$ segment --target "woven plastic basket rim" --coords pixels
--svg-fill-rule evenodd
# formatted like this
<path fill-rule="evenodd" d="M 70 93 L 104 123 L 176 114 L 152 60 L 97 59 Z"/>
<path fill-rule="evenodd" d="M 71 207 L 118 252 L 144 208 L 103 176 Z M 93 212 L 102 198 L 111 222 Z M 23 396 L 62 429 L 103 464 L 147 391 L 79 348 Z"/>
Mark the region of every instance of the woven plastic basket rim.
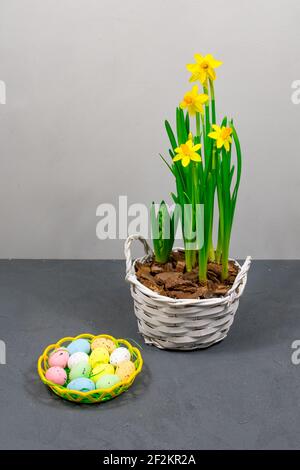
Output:
<path fill-rule="evenodd" d="M 47 345 L 42 354 L 39 358 L 37 367 L 39 376 L 43 383 L 47 385 L 50 389 L 55 388 L 57 392 L 63 393 L 67 387 L 58 385 L 46 379 L 43 368 L 43 361 L 45 366 L 45 364 L 48 360 L 50 352 L 61 347 L 65 343 L 80 339 L 87 339 L 92 340 L 98 338 L 106 338 L 110 339 L 115 343 L 120 343 L 128 348 L 131 354 L 136 356 L 135 363 L 138 359 L 138 366 L 133 374 L 126 380 L 120 382 L 108 389 L 95 389 L 89 392 L 81 392 L 76 390 L 68 389 L 68 392 L 79 398 L 83 398 L 87 399 L 95 393 L 104 393 L 109 394 L 116 390 L 121 386 L 132 385 L 137 375 L 141 372 L 143 365 L 143 360 L 139 349 L 131 345 L 128 340 L 121 338 L 117 339 L 110 335 L 105 334 L 95 335 L 84 333 L 73 337 L 65 337 L 59 340 L 54 344 Z"/>

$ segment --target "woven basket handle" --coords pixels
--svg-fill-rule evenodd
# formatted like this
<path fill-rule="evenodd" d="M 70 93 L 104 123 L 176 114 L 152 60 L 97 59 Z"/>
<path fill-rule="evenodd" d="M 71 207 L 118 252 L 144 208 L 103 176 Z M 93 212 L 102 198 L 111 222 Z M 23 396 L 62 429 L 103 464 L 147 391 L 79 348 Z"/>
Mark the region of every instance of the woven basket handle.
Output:
<path fill-rule="evenodd" d="M 133 241 L 138 240 L 143 244 L 146 256 L 153 256 L 153 251 L 146 240 L 143 236 L 136 234 L 134 234 L 129 236 L 125 242 L 124 251 L 125 256 L 126 260 L 126 278 L 132 274 L 134 274 L 133 261 L 131 253 L 131 245 Z"/>
<path fill-rule="evenodd" d="M 234 282 L 228 293 L 234 296 L 241 295 L 243 290 L 245 286 L 245 282 L 244 282 L 242 290 L 238 294 L 237 289 L 238 287 L 243 278 L 247 278 L 247 273 L 250 267 L 252 258 L 250 257 L 252 256 L 247 256 L 247 257 L 238 274 L 236 277 Z"/>
<path fill-rule="evenodd" d="M 235 280 L 235 284 L 238 284 L 240 281 L 248 271 L 250 267 L 251 263 L 251 256 L 247 256 L 247 257 L 243 265 L 242 266 L 240 271 L 237 276 Z"/>

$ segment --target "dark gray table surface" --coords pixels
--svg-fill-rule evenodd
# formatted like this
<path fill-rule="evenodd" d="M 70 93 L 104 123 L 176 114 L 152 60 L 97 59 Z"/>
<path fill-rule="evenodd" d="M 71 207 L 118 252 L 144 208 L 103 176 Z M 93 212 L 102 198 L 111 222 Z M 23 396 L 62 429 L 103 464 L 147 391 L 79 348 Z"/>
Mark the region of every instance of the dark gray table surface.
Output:
<path fill-rule="evenodd" d="M 300 261 L 254 261 L 248 277 L 248 283 L 230 333 L 224 341 L 208 349 L 194 352 L 179 352 L 163 351 L 144 345 L 138 332 L 128 285 L 124 281 L 124 261 L 0 261 L 0 337 L 7 345 L 7 364 L 0 367 L 0 449 L 269 449 L 300 449 L 300 366 L 293 365 L 291 359 L 293 341 L 300 338 L 299 306 L 300 302 Z M 109 333 L 117 337 L 131 338 L 141 344 L 145 365 L 143 371 L 129 391 L 116 399 L 100 405 L 76 405 L 57 398 L 38 379 L 35 362 L 45 346 L 65 336 L 83 333 Z"/>

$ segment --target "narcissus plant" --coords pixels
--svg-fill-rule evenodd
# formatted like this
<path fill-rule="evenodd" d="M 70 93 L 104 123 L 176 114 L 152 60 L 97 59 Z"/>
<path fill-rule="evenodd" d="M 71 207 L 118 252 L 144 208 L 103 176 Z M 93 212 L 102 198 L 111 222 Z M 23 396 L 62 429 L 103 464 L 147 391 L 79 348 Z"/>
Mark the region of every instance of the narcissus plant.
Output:
<path fill-rule="evenodd" d="M 222 62 L 216 59 L 210 54 L 205 55 L 195 54 L 195 63 L 187 64 L 187 69 L 191 74 L 189 82 L 200 82 L 185 93 L 176 110 L 176 123 L 174 131 L 169 122 L 164 121 L 171 147 L 169 151 L 171 162 L 162 157 L 175 178 L 177 192 L 171 193 L 176 206 L 175 211 L 179 209 L 185 252 L 186 271 L 192 271 L 198 264 L 199 281 L 205 284 L 207 280 L 207 265 L 209 261 L 220 263 L 223 282 L 228 277 L 228 262 L 232 227 L 241 175 L 242 157 L 239 139 L 232 120 L 225 117 L 217 124 L 214 83 L 216 79 L 215 69 L 221 66 Z M 155 222 L 160 228 L 158 237 L 153 244 L 157 262 L 165 262 L 171 253 L 174 239 L 174 214 L 170 216 L 163 202 L 157 215 L 152 208 L 152 226 Z M 171 224 L 169 242 L 163 241 L 166 221 Z M 218 233 L 217 246 L 213 244 L 214 224 L 217 224 Z M 215 201 L 217 201 L 218 215 L 215 210 Z"/>

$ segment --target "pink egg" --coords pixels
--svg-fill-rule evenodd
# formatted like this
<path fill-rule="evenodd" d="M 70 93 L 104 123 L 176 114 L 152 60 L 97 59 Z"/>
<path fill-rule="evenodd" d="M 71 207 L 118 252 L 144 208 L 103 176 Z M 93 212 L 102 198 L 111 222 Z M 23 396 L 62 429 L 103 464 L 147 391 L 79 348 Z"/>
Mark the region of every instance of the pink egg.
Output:
<path fill-rule="evenodd" d="M 51 367 L 47 370 L 45 375 L 47 380 L 48 380 L 58 385 L 63 385 L 65 384 L 67 379 L 67 375 L 64 369 L 60 367 L 54 366 L 56 367 Z"/>
<path fill-rule="evenodd" d="M 69 355 L 68 351 L 65 349 L 62 348 L 58 349 L 51 354 L 48 361 L 50 367 L 54 367 L 56 366 L 64 368 L 67 366 Z"/>

